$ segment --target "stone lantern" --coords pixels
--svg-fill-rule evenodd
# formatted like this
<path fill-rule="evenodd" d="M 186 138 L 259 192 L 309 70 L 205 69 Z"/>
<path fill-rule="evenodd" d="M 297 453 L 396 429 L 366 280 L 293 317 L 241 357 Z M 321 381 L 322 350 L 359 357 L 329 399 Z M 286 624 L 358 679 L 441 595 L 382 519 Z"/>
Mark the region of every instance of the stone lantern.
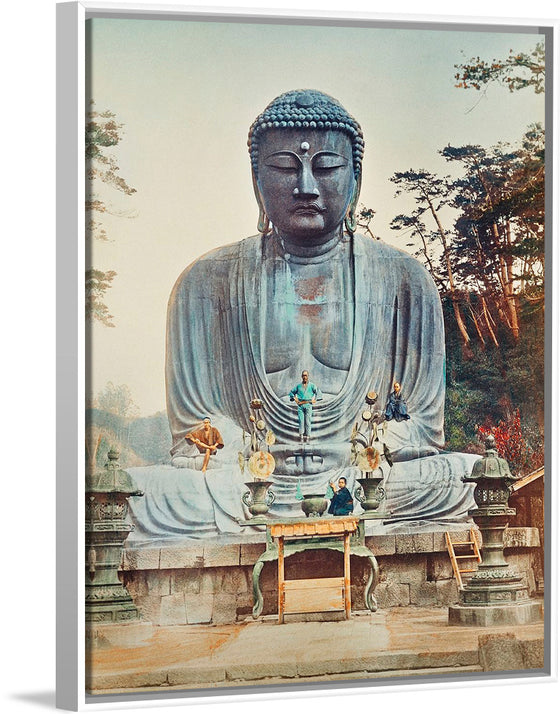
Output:
<path fill-rule="evenodd" d="M 112 448 L 108 453 L 108 459 L 103 470 L 86 476 L 85 526 L 86 530 L 86 624 L 109 624 L 129 622 L 139 620 L 139 613 L 129 593 L 119 580 L 118 573 L 125 540 L 135 526 L 126 522 L 129 497 L 144 495 L 135 486 L 129 474 L 120 468 L 118 461 L 119 453 Z"/>
<path fill-rule="evenodd" d="M 504 557 L 504 532 L 511 517 L 517 512 L 508 506 L 508 501 L 514 482 L 520 478 L 512 475 L 506 460 L 498 456 L 493 435 L 489 435 L 485 442 L 485 457 L 474 463 L 471 475 L 462 478 L 465 483 L 475 483 L 474 498 L 478 508 L 468 511 L 480 530 L 482 538 L 482 560 L 477 571 L 459 593 L 460 603 L 449 608 L 449 623 L 484 626 L 508 624 L 524 624 L 541 619 L 541 604 L 529 598 L 527 585 L 523 584 L 521 575 L 509 566 Z"/>

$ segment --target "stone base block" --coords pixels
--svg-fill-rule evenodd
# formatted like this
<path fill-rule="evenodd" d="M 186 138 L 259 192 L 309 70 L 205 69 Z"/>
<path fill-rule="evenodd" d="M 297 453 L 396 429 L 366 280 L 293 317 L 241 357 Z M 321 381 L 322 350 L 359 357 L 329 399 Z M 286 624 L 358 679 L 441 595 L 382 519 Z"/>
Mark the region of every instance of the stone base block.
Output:
<path fill-rule="evenodd" d="M 484 671 L 512 671 L 528 669 L 542 669 L 544 665 L 544 643 L 542 639 L 528 640 L 519 640 L 514 633 L 492 633 L 479 636 L 479 661 Z"/>
<path fill-rule="evenodd" d="M 508 605 L 488 605 L 482 606 L 450 605 L 449 610 L 448 622 L 453 625 L 482 626 L 521 625 L 528 624 L 540 621 L 543 617 L 541 602 L 530 600 Z"/>
<path fill-rule="evenodd" d="M 104 623 L 106 624 L 88 623 L 86 626 L 86 649 L 94 647 L 134 647 L 148 640 L 153 635 L 153 626 L 151 622 L 140 620 L 133 622 L 120 624 Z"/>
<path fill-rule="evenodd" d="M 122 578 L 132 598 L 130 608 L 136 606 L 143 617 L 155 625 L 204 624 L 227 624 L 243 620 L 251 613 L 253 605 L 252 580 L 253 565 L 266 548 L 264 532 L 256 535 L 210 541 L 194 540 L 159 547 L 133 548 L 124 550 Z M 375 554 L 380 570 L 380 582 L 373 592 L 380 610 L 411 605 L 424 606 L 449 606 L 457 603 L 459 594 L 446 546 L 444 530 L 435 532 L 377 534 L 366 537 L 366 545 Z M 517 528 L 508 552 L 522 580 L 517 579 L 500 593 L 493 587 L 493 600 L 488 601 L 479 594 L 487 585 L 486 581 L 476 591 L 468 606 L 478 608 L 485 604 L 499 606 L 517 601 L 524 602 L 535 593 L 535 564 L 539 561 L 538 530 Z M 290 579 L 306 579 L 310 573 L 315 577 L 334 577 L 343 573 L 343 553 L 327 550 L 300 552 L 285 559 L 286 577 Z M 364 594 L 371 568 L 365 558 L 351 556 L 352 610 L 365 608 Z M 261 574 L 260 584 L 264 602 L 262 615 L 275 615 L 277 611 L 277 562 L 266 562 Z M 454 531 L 454 540 L 468 540 L 468 530 Z M 110 613 L 105 616 L 108 621 L 115 620 Z M 506 531 L 506 548 L 510 531 Z"/>

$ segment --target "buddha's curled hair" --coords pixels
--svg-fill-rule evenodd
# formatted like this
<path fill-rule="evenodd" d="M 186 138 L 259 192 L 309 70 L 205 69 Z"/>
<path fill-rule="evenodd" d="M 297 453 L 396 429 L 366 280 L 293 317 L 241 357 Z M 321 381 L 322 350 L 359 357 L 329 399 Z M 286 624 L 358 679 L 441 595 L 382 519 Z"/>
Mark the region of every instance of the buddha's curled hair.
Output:
<path fill-rule="evenodd" d="M 256 178 L 258 171 L 258 143 L 263 132 L 269 129 L 299 129 L 303 128 L 342 131 L 348 135 L 352 144 L 354 174 L 357 180 L 360 174 L 364 148 L 363 134 L 359 124 L 336 99 L 317 90 L 306 89 L 287 92 L 274 99 L 256 119 L 250 127 L 248 143 L 252 166 Z"/>

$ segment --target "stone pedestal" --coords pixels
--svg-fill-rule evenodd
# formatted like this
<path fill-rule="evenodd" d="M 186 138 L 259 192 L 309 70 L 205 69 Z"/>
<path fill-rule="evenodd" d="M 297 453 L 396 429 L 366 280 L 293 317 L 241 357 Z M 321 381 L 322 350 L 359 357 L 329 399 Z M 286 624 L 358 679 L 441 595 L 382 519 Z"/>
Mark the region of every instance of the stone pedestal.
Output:
<path fill-rule="evenodd" d="M 145 618 L 157 626 L 196 624 L 228 624 L 243 621 L 250 615 L 253 604 L 251 590 L 251 575 L 254 564 L 266 548 L 264 528 L 272 521 L 265 516 L 248 519 L 240 524 L 248 527 L 243 534 L 217 540 L 201 539 L 167 543 L 157 542 L 141 546 L 125 547 L 121 575 L 133 600 Z M 377 527 L 379 520 L 360 518 L 366 530 L 365 545 L 374 553 L 383 576 L 375 591 L 380 610 L 408 607 L 448 608 L 458 602 L 458 589 L 447 550 L 444 531 L 381 534 Z M 529 586 L 529 593 L 533 594 L 536 588 L 534 569 L 540 547 L 539 533 L 537 528 L 508 528 L 505 533 L 505 552 Z M 332 550 L 297 555 L 287 561 L 289 577 L 306 578 L 310 572 L 317 577 L 329 577 L 340 572 L 340 554 Z M 368 578 L 369 568 L 362 558 L 352 558 L 352 600 L 358 609 L 367 608 L 364 599 L 364 585 Z M 276 577 L 274 568 L 270 563 L 264 566 L 261 579 L 264 603 L 263 615 L 271 615 L 276 612 Z M 469 540 L 469 529 L 453 531 L 454 539 L 460 541 Z"/>
<path fill-rule="evenodd" d="M 487 627 L 509 625 L 523 625 L 537 622 L 543 618 L 541 603 L 528 599 L 524 601 L 519 601 L 512 605 L 493 605 L 469 607 L 461 604 L 449 606 L 449 625 L 460 625 L 483 626 Z"/>

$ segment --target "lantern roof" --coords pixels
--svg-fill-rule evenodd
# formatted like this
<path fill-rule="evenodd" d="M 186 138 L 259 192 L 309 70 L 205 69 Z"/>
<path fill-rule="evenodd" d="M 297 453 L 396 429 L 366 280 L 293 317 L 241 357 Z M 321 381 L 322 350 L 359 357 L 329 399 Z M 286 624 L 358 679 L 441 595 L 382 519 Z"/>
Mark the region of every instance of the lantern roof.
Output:
<path fill-rule="evenodd" d="M 520 477 L 512 475 L 507 461 L 498 455 L 494 436 L 490 434 L 485 438 L 485 456 L 477 461 L 473 464 L 472 471 L 470 476 L 465 476 L 463 480 L 469 482 L 478 481 L 484 479 L 514 482 Z"/>
<path fill-rule="evenodd" d="M 136 487 L 132 478 L 128 472 L 120 468 L 118 460 L 121 453 L 112 447 L 107 454 L 107 461 L 103 469 L 93 474 L 86 474 L 86 492 L 105 493 L 121 493 L 129 496 L 136 495 L 143 495 L 141 491 Z"/>

